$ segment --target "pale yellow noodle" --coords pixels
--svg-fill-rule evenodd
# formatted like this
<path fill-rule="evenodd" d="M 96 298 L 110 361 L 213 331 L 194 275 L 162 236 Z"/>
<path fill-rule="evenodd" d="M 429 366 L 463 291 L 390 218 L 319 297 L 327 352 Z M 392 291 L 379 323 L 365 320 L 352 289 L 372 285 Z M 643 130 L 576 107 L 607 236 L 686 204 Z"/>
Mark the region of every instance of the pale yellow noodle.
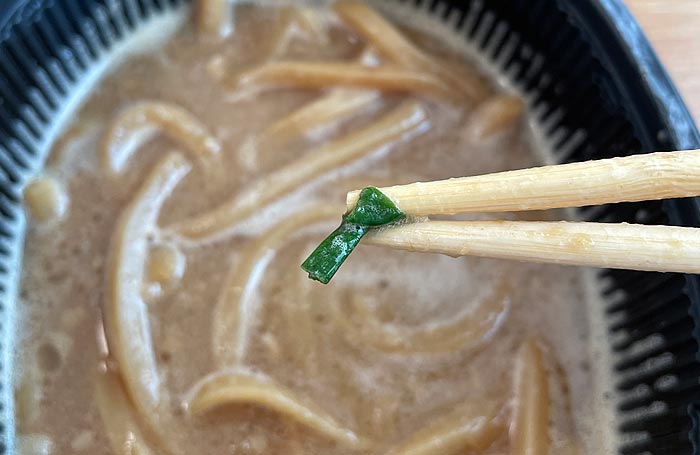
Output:
<path fill-rule="evenodd" d="M 195 159 L 207 169 L 211 169 L 217 158 L 221 147 L 218 141 L 194 115 L 178 105 L 157 101 L 143 101 L 133 104 L 119 114 L 108 127 L 101 140 L 100 152 L 102 165 L 106 173 L 112 175 L 122 173 L 128 160 L 142 144 L 157 133 L 162 133 L 185 146 Z"/>
<path fill-rule="evenodd" d="M 439 102 L 450 103 L 457 102 L 453 91 L 440 80 L 425 72 L 393 66 L 365 66 L 352 62 L 290 62 L 267 63 L 235 78 L 235 87 L 253 86 L 262 88 L 273 87 L 298 87 L 308 89 L 326 89 L 332 87 L 360 88 L 388 92 L 410 93 L 423 96 Z"/>
<path fill-rule="evenodd" d="M 262 133 L 262 136 L 287 138 L 300 136 L 317 128 L 334 123 L 355 114 L 379 100 L 379 92 L 373 91 L 337 89 L 330 92 L 296 110 L 274 123 Z"/>
<path fill-rule="evenodd" d="M 510 431 L 512 455 L 539 455 L 549 453 L 549 425 L 550 403 L 548 379 L 544 364 L 542 352 L 534 340 L 527 340 L 520 348 L 517 359 L 515 389 L 515 409 Z"/>
<path fill-rule="evenodd" d="M 289 17 L 289 21 L 300 29 L 299 30 L 310 38 L 313 38 L 322 43 L 328 42 L 327 29 L 327 22 L 323 12 L 311 7 L 300 6 L 288 8 L 286 13 Z"/>
<path fill-rule="evenodd" d="M 368 442 L 360 439 L 353 431 L 343 427 L 330 416 L 311 403 L 307 402 L 290 390 L 274 382 L 269 377 L 242 371 L 241 372 L 217 374 L 204 379 L 194 390 L 191 399 L 187 404 L 188 410 L 193 414 L 200 414 L 221 406 L 246 404 L 259 406 L 274 411 L 327 437 L 355 449 L 366 447 Z"/>
<path fill-rule="evenodd" d="M 395 63 L 408 67 L 413 67 L 422 54 L 396 27 L 371 7 L 360 1 L 339 1 L 334 4 L 334 10 L 345 23 L 351 27 L 382 54 Z"/>
<path fill-rule="evenodd" d="M 325 44 L 328 40 L 326 24 L 319 12 L 309 7 L 300 7 L 286 6 L 279 9 L 278 25 L 272 30 L 272 41 L 273 45 L 269 55 L 269 59 L 274 59 L 280 56 L 286 51 L 295 35 L 301 34 L 309 40 L 313 39 L 317 43 Z"/>
<path fill-rule="evenodd" d="M 159 374 L 152 341 L 147 306 L 141 294 L 145 278 L 147 260 L 149 251 L 148 236 L 156 231 L 161 206 L 174 188 L 190 169 L 190 165 L 180 154 L 170 154 L 160 161 L 150 173 L 132 201 L 120 215 L 111 241 L 105 293 L 104 318 L 110 353 L 116 360 L 128 394 L 138 410 L 145 418 L 157 419 L 163 403 Z"/>
<path fill-rule="evenodd" d="M 267 45 L 262 53 L 267 61 L 277 60 L 287 49 L 293 37 L 293 32 L 295 23 L 295 19 L 292 12 L 297 9 L 293 7 L 284 7 L 279 10 L 277 19 L 270 27 L 269 33 L 265 37 Z"/>
<path fill-rule="evenodd" d="M 502 132 L 512 127 L 522 117 L 524 109 L 524 101 L 519 97 L 511 95 L 497 95 L 483 102 L 469 118 L 469 124 L 467 128 L 469 136 L 475 141 L 483 140 Z"/>
<path fill-rule="evenodd" d="M 228 0 L 196 0 L 194 16 L 199 34 L 206 37 L 223 38 L 231 32 L 233 27 L 233 7 Z"/>
<path fill-rule="evenodd" d="M 483 402 L 471 400 L 460 405 L 453 411 L 415 433 L 406 440 L 388 451 L 385 455 L 450 455 L 458 453 L 471 453 L 485 450 L 498 438 L 504 433 L 505 429 L 498 417 L 500 407 L 495 403 Z M 540 455 L 546 455 L 543 451 Z"/>
<path fill-rule="evenodd" d="M 427 113 L 418 102 L 406 102 L 378 119 L 370 125 L 320 147 L 310 152 L 300 159 L 260 179 L 243 190 L 228 201 L 210 211 L 183 222 L 173 227 L 177 234 L 190 239 L 205 239 L 225 232 L 263 206 L 283 196 L 289 192 L 319 177 L 326 172 L 359 159 L 380 148 L 392 144 L 413 133 L 422 132 L 428 124 Z"/>
<path fill-rule="evenodd" d="M 328 42 L 327 23 L 321 12 L 313 8 L 302 7 L 280 6 L 277 10 L 276 17 L 263 25 L 266 29 L 265 35 L 256 45 L 261 49 L 255 53 L 258 57 L 254 66 L 264 62 L 278 60 L 288 49 L 294 39 L 300 37 L 304 39 L 306 45 L 322 45 Z M 211 37 L 221 36 L 220 30 L 224 30 L 224 35 L 229 31 L 226 27 L 234 22 L 231 17 L 235 8 L 228 7 L 225 12 L 230 17 L 226 18 L 216 8 L 223 9 L 226 3 L 219 0 L 199 3 L 198 19 L 202 22 L 200 28 L 200 34 Z M 226 67 L 224 57 L 220 54 L 216 54 L 207 65 L 207 70 L 210 76 L 218 82 L 222 81 L 226 75 L 239 74 L 250 69 L 247 65 Z M 255 93 L 251 91 L 238 93 L 239 97 L 246 98 Z M 205 30 L 211 28 L 210 33 Z"/>
<path fill-rule="evenodd" d="M 113 451 L 114 455 L 156 455 L 155 451 L 151 450 L 140 428 L 135 415 L 130 407 L 129 399 L 119 378 L 115 373 L 108 372 L 98 375 L 96 383 L 96 403 L 106 432 Z"/>
<path fill-rule="evenodd" d="M 464 70 L 456 71 L 439 60 L 433 58 L 418 48 L 393 25 L 374 10 L 361 1 L 353 0 L 342 0 L 335 3 L 334 8 L 340 17 L 369 43 L 393 62 L 405 68 L 424 72 L 435 77 L 474 102 L 482 101 L 489 91 L 482 81 L 474 74 Z"/>
<path fill-rule="evenodd" d="M 305 105 L 274 123 L 259 135 L 251 137 L 242 145 L 239 151 L 244 165 L 250 169 L 265 168 L 274 162 L 279 160 L 279 152 L 285 148 L 289 142 L 317 131 L 322 128 L 332 126 L 373 105 L 379 98 L 379 93 L 375 91 L 369 91 L 346 89 L 336 89 Z"/>
<path fill-rule="evenodd" d="M 342 207 L 329 204 L 310 206 L 295 215 L 286 218 L 280 223 L 263 234 L 246 248 L 239 263 L 231 270 L 225 283 L 222 295 L 213 313 L 213 352 L 216 363 L 221 366 L 242 362 L 246 350 L 250 327 L 254 322 L 257 313 L 253 294 L 257 287 L 265 266 L 275 251 L 299 230 L 308 225 L 325 220 L 339 219 L 339 213 L 342 213 Z M 303 277 L 303 272 L 299 270 L 299 275 Z"/>
<path fill-rule="evenodd" d="M 454 351 L 477 345 L 490 337 L 501 325 L 507 313 L 510 301 L 510 287 L 501 283 L 492 295 L 478 305 L 475 309 L 457 317 L 454 321 L 432 326 L 409 330 L 382 322 L 377 314 L 370 310 L 359 294 L 352 294 L 351 302 L 353 314 L 341 314 L 337 305 L 331 305 L 337 314 L 336 322 L 351 342 L 367 344 L 382 351 L 398 353 L 436 353 Z"/>
<path fill-rule="evenodd" d="M 368 90 L 336 89 L 330 91 L 319 98 L 305 105 L 274 123 L 262 133 L 261 137 L 277 137 L 283 139 L 288 139 L 305 134 L 348 117 L 374 104 L 380 97 L 379 92 Z M 370 50 L 364 50 L 356 60 L 361 64 L 366 61 L 373 59 L 374 55 Z"/>
<path fill-rule="evenodd" d="M 436 62 L 435 76 L 442 79 L 449 85 L 464 93 L 467 99 L 477 106 L 495 92 L 491 86 L 481 78 L 478 72 L 474 70 L 473 65 L 462 55 L 441 56 L 425 54 L 430 58 L 432 57 Z"/>

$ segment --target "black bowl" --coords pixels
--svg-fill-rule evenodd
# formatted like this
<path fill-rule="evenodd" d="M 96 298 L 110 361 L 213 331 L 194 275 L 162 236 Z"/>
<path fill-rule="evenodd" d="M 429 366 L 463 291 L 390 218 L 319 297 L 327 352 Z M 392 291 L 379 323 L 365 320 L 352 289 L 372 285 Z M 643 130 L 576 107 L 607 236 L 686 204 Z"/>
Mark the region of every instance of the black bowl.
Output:
<path fill-rule="evenodd" d="M 429 9 L 453 26 L 464 27 L 464 36 L 510 77 L 515 85 L 532 96 L 531 108 L 556 144 L 556 157 L 561 163 L 656 151 L 700 148 L 700 136 L 682 100 L 632 17 L 619 0 L 402 0 Z M 41 167 L 45 155 L 47 135 L 83 77 L 115 44 L 150 16 L 181 5 L 179 0 L 5 0 L 0 3 L 0 331 L 0 394 L 2 443 L 0 453 L 13 453 L 12 363 L 16 293 L 23 236 L 20 194 L 26 178 Z M 605 283 L 603 293 L 611 297 L 604 310 L 609 318 L 609 344 L 614 361 L 615 398 L 621 454 L 675 454 L 700 453 L 700 434 L 696 424 L 700 415 L 700 371 L 699 348 L 700 288 L 697 276 L 612 270 L 601 270 L 597 276 Z M 580 209 L 579 216 L 593 221 L 700 226 L 697 198 L 659 202 L 625 203 Z M 395 0 L 383 0 L 387 7 Z"/>

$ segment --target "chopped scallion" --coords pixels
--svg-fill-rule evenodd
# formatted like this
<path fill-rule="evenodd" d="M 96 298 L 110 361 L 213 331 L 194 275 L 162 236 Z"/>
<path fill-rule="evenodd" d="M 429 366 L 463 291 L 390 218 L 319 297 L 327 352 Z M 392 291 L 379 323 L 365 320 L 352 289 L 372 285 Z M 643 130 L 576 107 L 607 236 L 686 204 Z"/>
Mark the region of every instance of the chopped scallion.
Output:
<path fill-rule="evenodd" d="M 405 215 L 391 200 L 378 189 L 374 187 L 367 187 L 362 190 L 357 204 L 353 210 L 343 216 L 342 224 L 319 244 L 319 245 L 303 263 L 301 267 L 309 274 L 309 278 L 316 280 L 324 284 L 328 283 L 368 230 L 377 228 L 404 219 Z"/>

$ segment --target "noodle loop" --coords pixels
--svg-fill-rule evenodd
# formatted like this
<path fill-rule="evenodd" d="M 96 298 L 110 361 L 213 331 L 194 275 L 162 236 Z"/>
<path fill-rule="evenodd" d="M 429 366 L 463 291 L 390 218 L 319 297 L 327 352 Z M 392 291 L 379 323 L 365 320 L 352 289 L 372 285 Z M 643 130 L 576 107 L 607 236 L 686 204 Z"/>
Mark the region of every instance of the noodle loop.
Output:
<path fill-rule="evenodd" d="M 194 414 L 200 414 L 216 407 L 237 404 L 252 404 L 267 408 L 274 411 L 308 427 L 325 436 L 354 448 L 362 448 L 367 444 L 350 430 L 342 427 L 331 417 L 311 404 L 306 402 L 292 392 L 263 376 L 241 371 L 241 372 L 222 374 L 208 377 L 194 389 L 193 397 L 188 403 L 188 410 Z"/>
<path fill-rule="evenodd" d="M 110 125 L 102 138 L 101 153 L 102 166 L 108 175 L 117 175 L 122 173 L 127 162 L 137 149 L 157 133 L 160 132 L 184 145 L 205 168 L 209 170 L 213 165 L 221 147 L 218 141 L 194 115 L 177 105 L 156 101 L 141 101 L 130 106 L 119 114 Z"/>
<path fill-rule="evenodd" d="M 128 394 L 143 415 L 155 417 L 162 404 L 162 389 L 151 338 L 147 307 L 140 293 L 145 278 L 148 253 L 148 235 L 154 233 L 161 206 L 174 188 L 191 168 L 181 155 L 173 154 L 165 157 L 150 174 L 135 198 L 122 214 L 117 225 L 111 244 L 110 265 L 107 278 L 105 314 L 105 328 L 107 333 L 110 351 L 117 361 Z"/>

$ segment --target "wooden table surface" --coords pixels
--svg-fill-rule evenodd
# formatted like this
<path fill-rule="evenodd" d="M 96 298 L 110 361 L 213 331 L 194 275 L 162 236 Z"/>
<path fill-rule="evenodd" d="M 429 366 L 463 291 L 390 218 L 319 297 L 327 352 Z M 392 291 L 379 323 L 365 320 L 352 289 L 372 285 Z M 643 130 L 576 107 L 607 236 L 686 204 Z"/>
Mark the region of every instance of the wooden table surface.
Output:
<path fill-rule="evenodd" d="M 637 19 L 658 55 L 680 91 L 696 122 L 700 124 L 700 0 L 625 0 L 628 7 Z"/>

